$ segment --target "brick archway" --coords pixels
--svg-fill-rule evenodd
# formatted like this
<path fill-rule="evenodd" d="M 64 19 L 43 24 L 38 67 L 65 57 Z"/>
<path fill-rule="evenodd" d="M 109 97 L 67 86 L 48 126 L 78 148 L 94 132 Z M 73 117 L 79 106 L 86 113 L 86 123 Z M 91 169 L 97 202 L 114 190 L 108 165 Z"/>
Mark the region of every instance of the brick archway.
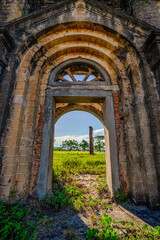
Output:
<path fill-rule="evenodd" d="M 12 29 L 16 39 L 19 44 L 16 50 L 19 57 L 20 64 L 18 66 L 12 106 L 7 132 L 6 130 L 4 151 L 2 163 L 2 169 L 1 198 L 9 196 L 10 190 L 16 189 L 18 198 L 25 197 L 32 193 L 37 185 L 37 173 L 39 169 L 40 159 L 42 155 L 41 148 L 43 143 L 42 138 L 43 125 L 50 113 L 45 108 L 48 100 L 47 96 L 50 92 L 54 92 L 50 106 L 53 106 L 53 96 L 57 102 L 60 97 L 71 97 L 74 91 L 79 91 L 77 87 L 68 86 L 65 90 L 70 94 L 61 96 L 62 90 L 59 86 L 52 85 L 51 81 L 53 70 L 65 62 L 81 58 L 100 66 L 100 72 L 106 71 L 108 78 L 108 85 L 99 84 L 96 89 L 97 93 L 104 99 L 106 96 L 103 92 L 112 92 L 112 96 L 114 104 L 114 115 L 116 126 L 116 138 L 117 144 L 121 184 L 124 189 L 133 199 L 137 203 L 144 203 L 154 207 L 158 206 L 159 202 L 158 183 L 158 161 L 153 152 L 153 144 L 157 150 L 156 139 L 158 138 L 151 136 L 151 129 L 155 128 L 150 123 L 150 119 L 158 113 L 157 106 L 153 107 L 153 102 L 156 101 L 156 94 L 153 89 L 154 81 L 141 51 L 139 42 L 135 44 L 132 40 L 141 38 L 142 42 L 149 30 L 144 33 L 136 29 L 136 34 L 127 27 L 120 28 L 116 22 L 114 25 L 111 19 L 107 21 L 101 16 L 90 21 L 88 8 L 85 15 L 80 15 L 80 19 L 76 20 L 78 12 L 77 6 L 74 11 L 67 11 L 65 21 L 62 14 L 55 17 L 54 21 L 50 20 L 49 25 L 42 24 L 40 28 L 36 21 L 33 25 L 38 27 L 31 26 L 30 31 L 34 29 L 33 33 L 27 38 L 25 34 L 15 32 L 18 30 Z M 97 97 L 91 84 L 87 90 L 87 85 L 83 91 L 83 95 L 74 95 L 82 98 Z M 28 42 L 24 45 L 20 36 L 26 37 Z M 152 98 L 150 98 L 150 89 L 152 93 Z M 148 88 L 150 81 L 153 84 Z M 49 123 L 54 125 L 53 120 Z M 21 23 L 17 22 L 15 26 Z"/>

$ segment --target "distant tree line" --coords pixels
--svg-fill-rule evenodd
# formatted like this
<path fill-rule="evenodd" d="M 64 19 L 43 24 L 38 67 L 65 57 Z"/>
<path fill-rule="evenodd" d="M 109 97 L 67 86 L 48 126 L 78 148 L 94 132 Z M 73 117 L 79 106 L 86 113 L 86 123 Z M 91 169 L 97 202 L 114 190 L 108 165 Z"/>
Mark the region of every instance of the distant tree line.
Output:
<path fill-rule="evenodd" d="M 56 147 L 54 148 L 55 150 L 64 151 L 64 150 L 71 151 L 85 151 L 89 150 L 89 143 L 85 140 L 83 139 L 79 145 L 78 141 L 73 139 L 74 140 L 67 140 L 63 141 L 61 146 L 60 147 Z M 100 135 L 95 137 L 94 138 L 95 142 L 94 149 L 99 152 L 104 151 L 105 147 L 104 138 L 105 137 Z"/>

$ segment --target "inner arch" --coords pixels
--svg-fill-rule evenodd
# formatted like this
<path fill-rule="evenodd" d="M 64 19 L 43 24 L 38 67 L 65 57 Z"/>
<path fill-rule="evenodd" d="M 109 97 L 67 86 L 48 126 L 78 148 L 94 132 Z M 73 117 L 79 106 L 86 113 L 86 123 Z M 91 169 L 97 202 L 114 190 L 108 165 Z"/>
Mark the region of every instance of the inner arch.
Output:
<path fill-rule="evenodd" d="M 57 122 L 61 116 L 62 117 L 65 114 L 74 111 L 82 111 L 87 112 L 93 115 L 98 119 L 99 119 L 102 124 L 104 125 L 103 114 L 103 108 L 102 104 L 98 103 L 91 103 L 93 104 L 87 103 L 69 103 L 58 103 L 56 107 L 56 116 L 55 121 Z"/>
<path fill-rule="evenodd" d="M 103 122 L 100 122 L 98 118 L 92 114 L 86 111 L 80 111 L 75 110 L 63 114 L 58 120 L 55 125 L 55 137 L 56 141 L 54 145 L 62 144 L 61 143 L 61 141 L 73 139 L 77 140 L 79 142 L 85 138 L 85 140 L 89 141 L 89 138 L 86 136 L 88 135 L 89 137 L 89 126 L 92 126 L 94 131 L 95 131 L 94 134 L 97 135 L 104 135 L 104 127 L 102 123 Z"/>

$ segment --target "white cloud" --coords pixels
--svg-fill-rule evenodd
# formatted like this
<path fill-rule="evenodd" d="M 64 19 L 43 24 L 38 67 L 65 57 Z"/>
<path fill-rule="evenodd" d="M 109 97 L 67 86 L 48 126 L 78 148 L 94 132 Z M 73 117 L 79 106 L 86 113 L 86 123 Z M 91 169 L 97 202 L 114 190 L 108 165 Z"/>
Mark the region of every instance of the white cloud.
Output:
<path fill-rule="evenodd" d="M 94 136 L 95 135 L 100 132 L 103 132 L 104 134 L 104 128 L 100 129 L 98 129 L 93 131 Z"/>
<path fill-rule="evenodd" d="M 58 146 L 62 144 L 62 141 L 69 140 L 73 140 L 73 139 L 78 141 L 79 144 L 83 139 L 87 141 L 89 141 L 89 134 L 86 135 L 78 135 L 80 136 L 74 135 L 68 135 L 60 137 L 55 137 L 55 146 Z M 103 135 L 104 135 L 104 128 L 100 129 L 98 129 L 93 131 L 93 136 L 95 136 L 100 133 Z"/>

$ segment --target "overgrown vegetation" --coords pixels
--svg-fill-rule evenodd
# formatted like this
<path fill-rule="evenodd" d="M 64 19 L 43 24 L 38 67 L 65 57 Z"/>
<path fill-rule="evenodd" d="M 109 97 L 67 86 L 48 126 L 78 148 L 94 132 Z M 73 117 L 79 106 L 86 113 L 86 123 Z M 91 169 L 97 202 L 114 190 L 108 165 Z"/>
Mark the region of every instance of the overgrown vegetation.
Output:
<path fill-rule="evenodd" d="M 105 162 L 105 153 L 96 153 L 92 157 L 89 153 L 83 152 L 70 152 L 69 154 L 66 152 L 55 152 L 54 159 L 54 167 L 53 167 L 55 176 L 54 181 L 57 180 L 64 186 L 63 191 L 68 197 L 68 204 L 72 204 L 72 205 L 76 210 L 81 211 L 85 209 L 89 210 L 93 215 L 93 210 L 97 210 L 100 208 L 104 208 L 105 212 L 99 219 L 99 223 L 96 225 L 94 217 L 92 214 L 93 224 L 93 228 L 86 232 L 86 239 L 91 240 L 104 240 L 108 239 L 113 240 L 126 239 L 137 239 L 141 240 L 144 239 L 148 239 L 152 240 L 160 239 L 160 227 L 156 227 L 156 229 L 151 228 L 146 224 L 139 226 L 132 222 L 128 223 L 124 221 L 120 222 L 116 221 L 108 215 L 109 209 L 112 207 L 106 202 L 96 198 L 96 199 L 91 196 L 83 186 L 79 187 L 77 181 L 76 183 L 73 176 L 80 173 L 85 174 L 85 173 L 97 175 L 96 182 L 92 185 L 98 190 L 99 194 L 107 191 L 106 177 L 105 174 L 106 169 Z M 129 200 L 123 191 L 119 190 L 116 196 L 118 203 L 129 202 Z"/>
<path fill-rule="evenodd" d="M 93 139 L 95 139 L 95 149 L 100 152 L 103 150 L 104 150 L 105 144 L 104 140 L 104 136 L 100 135 L 98 136 L 97 136 Z"/>
<path fill-rule="evenodd" d="M 47 195 L 43 200 L 34 199 L 26 205 L 19 202 L 12 205 L 8 203 L 0 202 L 0 240 L 31 240 L 44 239 L 41 235 L 50 232 L 55 223 L 54 216 L 63 210 L 69 208 L 80 213 L 85 212 L 88 214 L 92 224 L 91 228 L 86 233 L 86 240 L 105 240 L 107 239 L 116 240 L 122 239 L 124 240 L 131 239 L 129 240 L 137 239 L 142 240 L 146 239 L 155 240 L 160 239 L 160 227 L 152 228 L 146 224 L 139 226 L 132 221 L 128 222 L 123 221 L 119 222 L 115 220 L 109 215 L 112 210 L 112 205 L 115 200 L 111 200 L 110 196 L 104 198 L 108 193 L 105 172 L 105 153 L 95 153 L 94 157 L 85 152 L 54 152 L 53 181 L 53 191 L 51 195 Z M 66 228 L 64 232 L 63 238 L 71 240 L 79 240 L 81 239 L 76 233 L 75 229 Z M 128 200 L 126 196 L 122 190 L 119 190 L 116 197 L 119 203 L 121 203 Z M 91 175 L 90 186 L 83 186 L 78 179 Z M 12 193 L 9 201 L 13 198 L 15 193 Z M 95 214 L 102 212 L 101 217 Z M 92 193 L 96 191 L 96 195 Z"/>
<path fill-rule="evenodd" d="M 154 229 L 150 227 L 146 224 L 144 224 L 141 226 L 135 225 L 135 223 L 131 221 L 130 223 L 127 223 L 123 221 L 122 222 L 118 222 L 116 221 L 105 213 L 100 217 L 99 221 L 101 225 L 101 229 L 99 229 L 95 228 L 87 231 L 86 236 L 87 240 L 95 240 L 93 239 L 100 240 L 110 239 L 113 240 L 121 240 L 119 239 L 128 240 L 142 240 L 146 239 L 153 240 L 160 239 L 160 227 L 158 226 Z M 118 229 L 120 229 L 122 233 L 119 237 L 118 235 Z"/>
<path fill-rule="evenodd" d="M 3 240 L 23 240 L 28 239 L 32 240 L 36 239 L 34 236 L 34 232 L 36 232 L 36 226 L 34 222 L 30 220 L 28 216 L 29 212 L 29 208 L 25 208 L 19 201 L 18 203 L 13 205 L 0 201 L 0 239 Z"/>

